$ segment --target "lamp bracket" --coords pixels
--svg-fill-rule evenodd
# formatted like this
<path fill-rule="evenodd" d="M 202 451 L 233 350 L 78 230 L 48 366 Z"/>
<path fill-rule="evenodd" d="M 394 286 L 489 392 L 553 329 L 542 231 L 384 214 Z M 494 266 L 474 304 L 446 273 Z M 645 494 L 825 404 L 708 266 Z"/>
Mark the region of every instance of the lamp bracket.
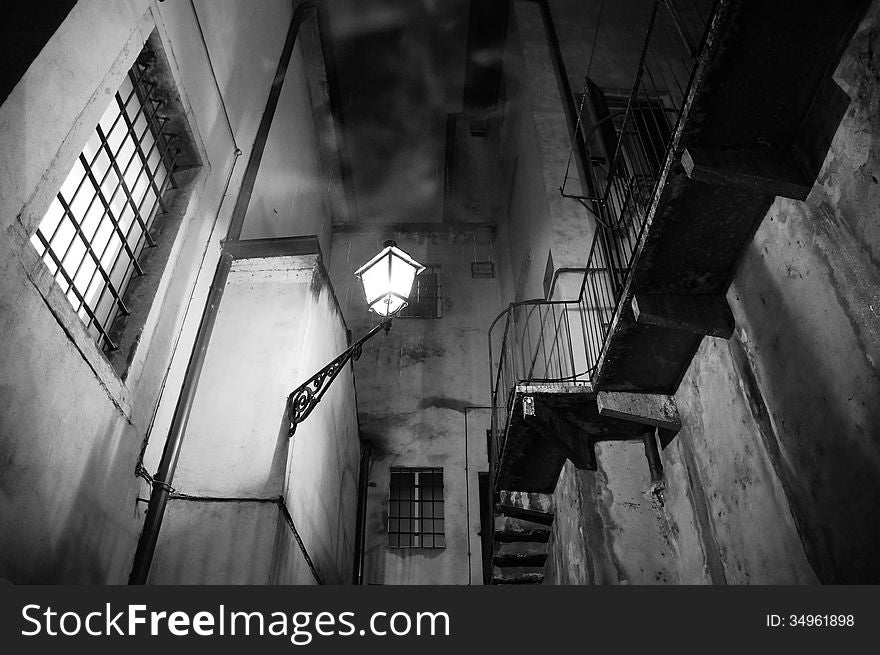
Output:
<path fill-rule="evenodd" d="M 387 334 L 391 326 L 391 319 L 387 318 L 379 324 L 373 327 L 369 332 L 296 389 L 290 393 L 287 399 L 287 412 L 290 423 L 288 436 L 292 437 L 298 424 L 305 420 L 321 399 L 326 391 L 348 362 L 358 360 L 362 352 L 362 347 L 364 343 L 381 331 Z"/>

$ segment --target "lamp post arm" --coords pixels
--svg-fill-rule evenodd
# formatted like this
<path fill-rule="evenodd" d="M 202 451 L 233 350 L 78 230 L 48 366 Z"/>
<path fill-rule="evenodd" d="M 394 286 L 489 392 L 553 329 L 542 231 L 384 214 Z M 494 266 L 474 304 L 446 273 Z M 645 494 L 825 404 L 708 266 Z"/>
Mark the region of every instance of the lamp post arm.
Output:
<path fill-rule="evenodd" d="M 363 344 L 381 331 L 388 332 L 391 326 L 391 318 L 386 318 L 351 346 L 300 386 L 289 394 L 287 401 L 287 412 L 290 425 L 288 436 L 292 437 L 298 424 L 305 420 L 321 399 L 333 381 L 349 361 L 357 361 L 361 354 Z"/>

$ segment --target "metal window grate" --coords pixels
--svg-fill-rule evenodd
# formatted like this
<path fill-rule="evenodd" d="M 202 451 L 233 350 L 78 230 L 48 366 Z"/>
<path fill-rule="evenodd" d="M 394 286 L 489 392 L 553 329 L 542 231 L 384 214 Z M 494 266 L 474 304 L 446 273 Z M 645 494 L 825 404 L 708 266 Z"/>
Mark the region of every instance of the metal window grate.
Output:
<path fill-rule="evenodd" d="M 445 548 L 443 484 L 443 468 L 391 468 L 389 520 L 388 531 L 390 548 Z"/>
<path fill-rule="evenodd" d="M 175 152 L 169 150 L 176 136 L 164 131 L 168 117 L 159 114 L 163 102 L 151 96 L 156 84 L 146 80 L 147 66 L 137 61 L 121 85 L 43 218 L 31 241 L 89 332 L 105 350 L 116 350 L 116 345 L 110 337 L 111 327 L 116 317 L 130 313 L 124 301 L 125 290 L 133 275 L 144 275 L 138 260 L 143 248 L 155 245 L 149 231 L 157 214 L 166 212 L 162 197 L 173 181 Z"/>
<path fill-rule="evenodd" d="M 494 262 L 490 261 L 476 261 L 471 263 L 471 277 L 475 279 L 489 279 L 495 277 L 494 266 Z"/>
<path fill-rule="evenodd" d="M 441 293 L 440 266 L 426 266 L 425 270 L 416 277 L 413 290 L 409 298 L 408 303 L 397 315 L 397 317 L 408 318 L 441 318 Z"/>

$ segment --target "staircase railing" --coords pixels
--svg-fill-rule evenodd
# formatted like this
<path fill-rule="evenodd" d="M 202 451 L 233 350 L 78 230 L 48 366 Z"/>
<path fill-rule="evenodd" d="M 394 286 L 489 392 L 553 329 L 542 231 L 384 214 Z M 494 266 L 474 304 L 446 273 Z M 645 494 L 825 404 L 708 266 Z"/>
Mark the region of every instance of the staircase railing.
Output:
<path fill-rule="evenodd" d="M 547 298 L 513 302 L 494 320 L 489 329 L 492 429 L 490 463 L 494 480 L 501 457 L 516 385 L 593 385 L 596 369 L 611 330 L 613 318 L 623 299 L 623 288 L 637 256 L 637 245 L 646 226 L 662 170 L 670 164 L 672 139 L 677 129 L 700 51 L 691 35 L 704 33 L 714 11 L 713 0 L 693 0 L 685 19 L 672 0 L 654 0 L 632 88 L 620 101 L 623 108 L 616 112 L 609 111 L 605 97 L 589 97 L 593 125 L 585 139 L 587 143 L 586 161 L 580 163 L 596 191 L 595 197 L 563 195 L 576 198 L 591 208 L 597 224 L 585 267 L 576 270 L 583 275 L 578 293 L 569 299 L 553 299 L 552 289 Z M 596 129 L 609 122 L 614 126 L 614 142 L 608 140 L 609 129 Z M 586 84 L 585 94 L 602 94 L 593 84 Z M 580 128 L 584 98 L 574 129 Z"/>

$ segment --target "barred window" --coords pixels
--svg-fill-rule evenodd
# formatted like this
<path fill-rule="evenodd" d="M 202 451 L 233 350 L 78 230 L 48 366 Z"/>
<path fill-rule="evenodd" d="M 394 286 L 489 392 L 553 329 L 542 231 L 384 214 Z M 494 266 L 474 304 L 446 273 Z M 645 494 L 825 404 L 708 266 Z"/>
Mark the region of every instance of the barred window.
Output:
<path fill-rule="evenodd" d="M 176 137 L 164 131 L 169 118 L 161 114 L 163 101 L 152 97 L 155 84 L 144 79 L 149 63 L 141 63 L 142 53 L 116 93 L 30 240 L 91 335 L 106 352 L 116 350 L 117 345 L 110 337 L 115 320 L 130 313 L 124 297 L 132 277 L 144 275 L 139 259 L 144 249 L 155 245 L 151 232 L 155 220 L 167 211 L 162 196 L 174 184 L 175 158 L 179 149 L 170 147 Z"/>
<path fill-rule="evenodd" d="M 395 468 L 391 469 L 389 521 L 388 530 L 390 548 L 445 548 L 444 524 L 443 468 Z"/>
<path fill-rule="evenodd" d="M 395 316 L 405 318 L 441 318 L 441 297 L 440 266 L 426 266 L 425 270 L 416 277 L 413 289 L 407 305 Z"/>

